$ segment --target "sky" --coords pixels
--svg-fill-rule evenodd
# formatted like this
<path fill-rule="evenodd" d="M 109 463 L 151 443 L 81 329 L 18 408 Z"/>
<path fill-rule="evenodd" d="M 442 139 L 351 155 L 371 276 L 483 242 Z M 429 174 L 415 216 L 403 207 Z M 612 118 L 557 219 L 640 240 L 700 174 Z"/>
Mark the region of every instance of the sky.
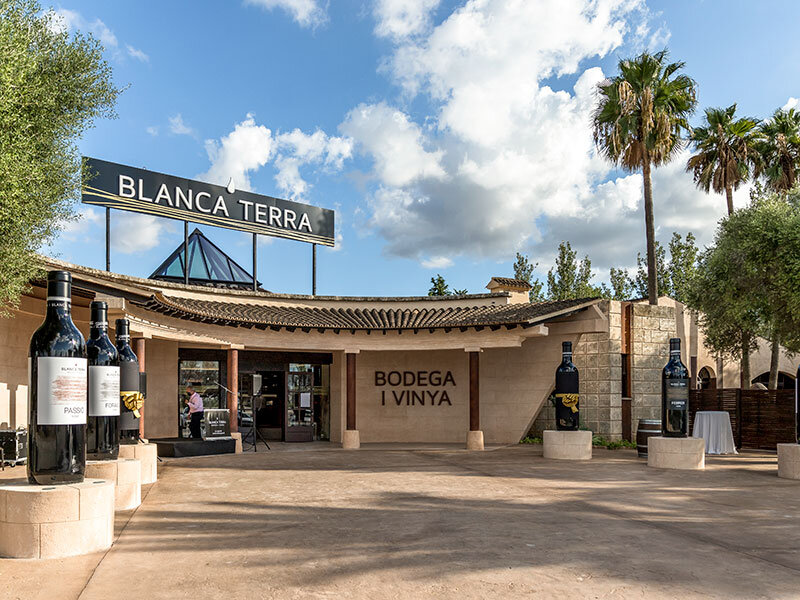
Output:
<path fill-rule="evenodd" d="M 800 18 L 800 3 L 721 0 L 373 0 L 116 1 L 73 0 L 52 6 L 61 27 L 94 35 L 102 42 L 117 85 L 124 88 L 116 108 L 118 119 L 97 121 L 78 143 L 83 155 L 223 185 L 232 177 L 238 188 L 333 209 L 336 214 L 336 247 L 318 247 L 317 293 L 327 295 L 425 295 L 435 274 L 442 274 L 451 287 L 482 293 L 491 276 L 512 276 L 516 251 L 539 263 L 533 275 L 544 279 L 562 240 L 592 261 L 596 283 L 607 281 L 609 267 L 635 268 L 637 252 L 645 252 L 641 175 L 619 171 L 597 154 L 590 131 L 596 84 L 616 72 L 617 61 L 645 50 L 666 49 L 698 83 L 698 109 L 691 124 L 700 124 L 704 107 L 738 104 L 740 114 L 766 119 L 776 108 L 795 105 L 800 94 L 800 41 L 793 28 Z M 716 223 L 725 213 L 724 197 L 698 191 L 685 168 L 687 154 L 653 172 L 656 235 L 665 244 L 674 232 L 695 234 L 701 247 L 712 242 Z M 115 272 L 146 277 L 183 241 L 182 222 L 112 210 L 111 268 Z M 282 293 L 311 293 L 311 246 L 307 243 L 259 236 L 258 277 L 265 289 Z M 82 265 L 104 269 L 104 214 L 101 208 L 75 204 L 81 219 L 67 225 L 45 253 Z M 250 234 L 211 227 L 199 229 L 249 271 L 252 251 Z M 746 185 L 733 195 L 737 207 L 749 202 Z"/>

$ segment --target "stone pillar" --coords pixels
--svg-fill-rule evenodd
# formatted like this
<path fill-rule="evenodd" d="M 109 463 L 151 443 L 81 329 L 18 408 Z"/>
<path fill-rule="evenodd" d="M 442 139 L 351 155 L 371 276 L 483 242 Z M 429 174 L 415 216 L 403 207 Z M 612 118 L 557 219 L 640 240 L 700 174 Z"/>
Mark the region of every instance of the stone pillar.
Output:
<path fill-rule="evenodd" d="M 146 372 L 145 338 L 135 338 L 135 352 L 138 358 L 139 370 L 140 374 Z M 139 422 L 139 437 L 145 440 L 145 408 L 144 405 L 140 412 L 141 416 Z"/>
<path fill-rule="evenodd" d="M 356 362 L 357 352 L 346 352 L 346 428 L 343 439 L 343 449 L 358 449 L 360 446 L 360 439 L 356 419 Z"/>
<path fill-rule="evenodd" d="M 227 403 L 227 409 L 229 410 L 230 426 L 230 430 L 232 434 L 238 432 L 238 349 L 229 348 L 227 352 Z"/>
<path fill-rule="evenodd" d="M 480 367 L 479 366 L 479 356 L 480 350 L 467 349 L 469 357 L 469 430 L 467 434 L 466 446 L 468 450 L 484 450 L 484 439 L 482 430 L 480 428 L 479 384 Z"/>

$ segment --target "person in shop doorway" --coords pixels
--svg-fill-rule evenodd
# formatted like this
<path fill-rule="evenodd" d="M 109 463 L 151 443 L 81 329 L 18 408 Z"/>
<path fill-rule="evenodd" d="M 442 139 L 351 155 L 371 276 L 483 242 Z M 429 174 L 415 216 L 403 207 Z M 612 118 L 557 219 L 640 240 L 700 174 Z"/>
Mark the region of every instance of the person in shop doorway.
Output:
<path fill-rule="evenodd" d="M 190 424 L 189 422 L 191 438 L 201 438 L 201 426 L 204 412 L 203 401 L 201 396 L 195 390 L 193 386 L 189 384 L 186 389 L 188 397 L 185 402 L 189 407 Z"/>

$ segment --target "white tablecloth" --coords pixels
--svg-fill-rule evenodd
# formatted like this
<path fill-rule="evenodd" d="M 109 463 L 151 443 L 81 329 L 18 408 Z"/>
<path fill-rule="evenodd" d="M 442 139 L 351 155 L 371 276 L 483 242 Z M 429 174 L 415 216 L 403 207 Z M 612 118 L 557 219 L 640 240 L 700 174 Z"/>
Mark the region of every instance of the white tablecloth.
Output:
<path fill-rule="evenodd" d="M 705 448 L 706 454 L 737 454 L 731 426 L 729 413 L 725 411 L 699 411 L 695 414 L 692 436 L 695 438 L 703 438 L 705 442 Z"/>

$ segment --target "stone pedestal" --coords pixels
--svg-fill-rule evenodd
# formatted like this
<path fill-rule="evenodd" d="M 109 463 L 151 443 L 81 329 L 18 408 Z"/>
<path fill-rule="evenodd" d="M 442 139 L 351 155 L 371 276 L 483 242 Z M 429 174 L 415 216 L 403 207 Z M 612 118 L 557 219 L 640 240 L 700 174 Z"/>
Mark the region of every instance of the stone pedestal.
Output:
<path fill-rule="evenodd" d="M 552 459 L 575 460 L 588 460 L 592 458 L 592 432 L 583 430 L 571 431 L 547 430 L 543 432 L 543 454 L 544 458 Z"/>
<path fill-rule="evenodd" d="M 691 470 L 703 470 L 705 465 L 705 442 L 703 438 L 688 437 L 684 438 L 676 438 L 657 436 L 648 438 L 648 466 L 657 468 Z"/>
<path fill-rule="evenodd" d="M 239 432 L 231 432 L 231 436 L 235 441 L 235 453 L 243 453 L 242 440 L 242 434 Z"/>
<path fill-rule="evenodd" d="M 12 481 L 0 486 L 0 557 L 46 559 L 86 554 L 108 549 L 112 544 L 114 529 L 114 485 L 111 481 L 88 479 L 81 483 L 52 486 L 29 485 L 26 481 Z"/>
<path fill-rule="evenodd" d="M 116 460 L 103 461 L 91 460 L 87 461 L 85 474 L 87 478 L 102 479 L 115 482 L 115 510 L 128 510 L 136 508 L 141 504 L 141 464 L 138 459 L 120 458 Z"/>
<path fill-rule="evenodd" d="M 345 430 L 343 436 L 342 445 L 343 449 L 347 449 L 352 450 L 360 448 L 360 438 L 358 430 Z"/>
<path fill-rule="evenodd" d="M 484 438 L 483 431 L 478 430 L 476 431 L 468 431 L 466 441 L 466 450 L 472 450 L 477 451 L 484 450 Z"/>
<path fill-rule="evenodd" d="M 778 466 L 778 476 L 782 478 L 800 480 L 800 444 L 784 443 L 782 444 L 777 444 Z"/>
<path fill-rule="evenodd" d="M 157 482 L 157 445 L 148 443 L 140 443 L 138 444 L 120 444 L 119 458 L 134 458 L 139 459 L 141 466 L 141 484 L 146 485 Z"/>

